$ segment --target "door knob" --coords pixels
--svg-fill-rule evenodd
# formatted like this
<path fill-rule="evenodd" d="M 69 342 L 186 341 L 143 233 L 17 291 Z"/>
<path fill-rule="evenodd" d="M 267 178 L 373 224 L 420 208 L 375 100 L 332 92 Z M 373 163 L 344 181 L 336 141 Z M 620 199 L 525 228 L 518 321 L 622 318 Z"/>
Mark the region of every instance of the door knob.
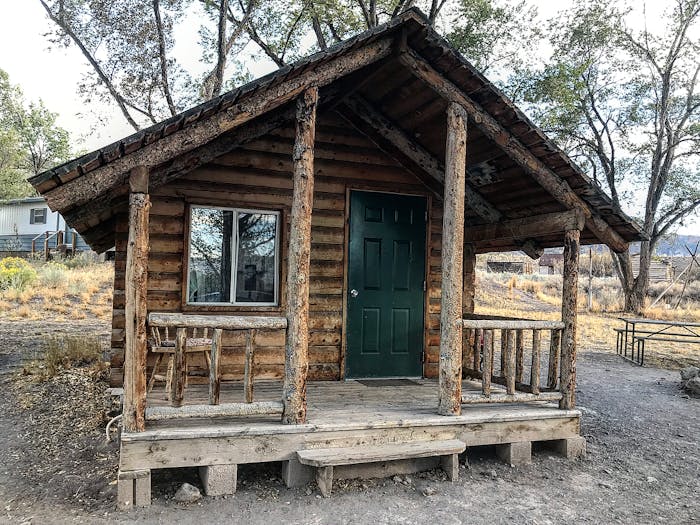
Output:
<path fill-rule="evenodd" d="M 351 297 L 355 298 L 356 297 L 360 294 L 359 293 L 356 289 L 352 289 L 350 292 Z"/>

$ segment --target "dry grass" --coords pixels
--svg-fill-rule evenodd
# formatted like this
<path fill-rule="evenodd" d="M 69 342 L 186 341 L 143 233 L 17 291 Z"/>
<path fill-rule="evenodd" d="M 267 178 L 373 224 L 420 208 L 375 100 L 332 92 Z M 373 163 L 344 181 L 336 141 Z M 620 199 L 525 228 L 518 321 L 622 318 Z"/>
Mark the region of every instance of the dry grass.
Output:
<path fill-rule="evenodd" d="M 105 365 L 103 361 L 103 349 L 99 338 L 92 336 L 74 336 L 56 335 L 44 337 L 42 346 L 43 357 L 30 362 L 24 367 L 24 374 L 33 376 L 40 381 L 48 380 L 58 375 L 62 370 L 74 368 L 93 367 L 97 370 L 102 370 Z"/>
<path fill-rule="evenodd" d="M 112 289 L 114 270 L 112 263 L 93 263 L 89 261 L 65 262 L 31 262 L 37 273 L 37 279 L 24 289 L 9 289 L 0 291 L 0 318 L 39 320 L 48 316 L 57 321 L 93 317 L 104 320 L 109 319 L 111 315 Z"/>

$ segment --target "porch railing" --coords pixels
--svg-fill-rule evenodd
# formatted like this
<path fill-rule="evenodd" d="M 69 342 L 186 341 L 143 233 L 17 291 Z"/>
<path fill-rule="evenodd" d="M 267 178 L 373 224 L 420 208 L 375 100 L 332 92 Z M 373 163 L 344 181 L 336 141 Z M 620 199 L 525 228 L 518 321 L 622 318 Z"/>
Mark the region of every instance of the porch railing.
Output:
<path fill-rule="evenodd" d="M 528 320 L 499 317 L 474 316 L 463 320 L 463 376 L 481 380 L 481 393 L 466 393 L 462 395 L 462 404 L 527 402 L 532 401 L 558 401 L 563 398 L 558 388 L 561 348 L 561 333 L 565 325 L 562 321 Z M 548 369 L 544 385 L 541 371 L 543 338 L 543 332 L 549 343 Z M 499 349 L 500 361 L 497 374 L 494 366 L 497 349 Z M 492 391 L 492 383 L 504 387 L 505 391 Z"/>
<path fill-rule="evenodd" d="M 170 406 L 158 407 L 146 407 L 145 414 L 146 421 L 206 417 L 228 417 L 258 415 L 281 415 L 283 411 L 283 401 L 254 401 L 254 369 L 255 335 L 257 330 L 285 330 L 288 322 L 285 317 L 210 315 L 182 314 L 178 313 L 150 313 L 148 319 L 149 327 L 157 329 L 163 328 L 175 333 L 172 364 L 169 371 L 171 377 Z M 209 359 L 209 405 L 183 405 L 187 371 L 186 366 L 188 339 L 188 329 L 208 329 L 212 331 Z M 246 343 L 244 373 L 244 402 L 228 403 L 220 403 L 220 369 L 223 331 L 242 331 L 246 333 Z"/>

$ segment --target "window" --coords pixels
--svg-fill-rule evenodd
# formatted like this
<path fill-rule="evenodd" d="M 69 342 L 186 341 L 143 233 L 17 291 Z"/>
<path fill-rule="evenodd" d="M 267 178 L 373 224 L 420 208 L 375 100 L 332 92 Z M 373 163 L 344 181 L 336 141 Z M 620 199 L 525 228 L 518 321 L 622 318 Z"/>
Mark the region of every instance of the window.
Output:
<path fill-rule="evenodd" d="M 190 224 L 188 282 L 188 303 L 252 305 L 276 305 L 278 296 L 278 274 L 279 213 L 268 211 L 196 207 L 191 207 Z"/>
<path fill-rule="evenodd" d="M 47 208 L 35 208 L 30 210 L 30 224 L 46 224 L 47 216 Z"/>

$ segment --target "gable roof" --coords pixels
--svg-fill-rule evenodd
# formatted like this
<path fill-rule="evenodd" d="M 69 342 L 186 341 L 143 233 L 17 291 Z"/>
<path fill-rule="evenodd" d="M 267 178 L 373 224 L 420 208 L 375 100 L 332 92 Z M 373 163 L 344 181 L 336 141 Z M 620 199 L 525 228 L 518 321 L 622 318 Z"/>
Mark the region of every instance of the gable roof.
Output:
<path fill-rule="evenodd" d="M 588 216 L 582 236 L 582 243 L 600 243 L 599 228 L 608 229 L 619 245 L 642 238 L 641 229 L 613 205 L 611 199 L 597 186 L 508 99 L 430 27 L 421 11 L 412 8 L 385 24 L 290 65 L 93 152 L 29 179 L 51 208 L 60 211 L 68 223 L 86 238 L 93 248 L 101 251 L 113 245 L 113 217 L 126 208 L 128 170 L 140 164 L 151 168 L 151 187 L 162 184 L 206 161 L 211 152 L 222 154 L 293 119 L 290 101 L 312 84 L 321 88 L 321 101 L 331 108 L 338 108 L 353 125 L 362 126 L 353 112 L 359 105 L 348 103 L 347 94 L 359 96 L 359 100 L 381 110 L 379 114 L 416 144 L 422 158 L 391 150 L 394 145 L 380 143 L 385 137 L 371 137 L 379 146 L 416 168 L 437 176 L 444 158 L 444 111 L 447 101 L 437 86 L 416 75 L 400 58 L 407 53 L 430 66 L 433 72 L 468 103 L 480 109 L 497 130 L 489 137 L 480 122 L 469 129 L 468 166 L 472 195 L 482 200 L 468 203 L 475 210 L 481 202 L 486 210 L 486 222 L 570 209 L 572 200 L 586 208 Z M 533 172 L 523 168 L 535 163 L 554 177 L 554 186 L 547 189 L 533 179 Z M 562 245 L 559 234 L 537 240 L 542 247 Z M 514 144 L 527 158 L 515 160 L 503 151 Z M 484 211 L 467 217 L 471 224 L 484 223 Z M 565 199 L 551 196 L 561 187 L 568 191 Z M 205 154 L 199 150 L 206 145 L 210 151 Z M 504 245 L 493 249 L 518 248 Z"/>

